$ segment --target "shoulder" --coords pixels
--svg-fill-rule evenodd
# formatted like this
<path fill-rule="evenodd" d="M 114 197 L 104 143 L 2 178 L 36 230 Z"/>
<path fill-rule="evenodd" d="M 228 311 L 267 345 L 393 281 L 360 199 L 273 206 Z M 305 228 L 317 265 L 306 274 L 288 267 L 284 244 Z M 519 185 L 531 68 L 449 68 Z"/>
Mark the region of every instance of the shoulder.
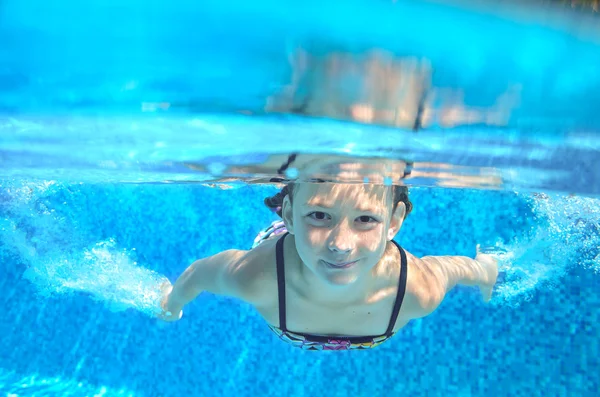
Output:
<path fill-rule="evenodd" d="M 407 281 L 405 297 L 403 304 L 403 311 L 413 318 L 425 317 L 435 311 L 442 301 L 445 295 L 444 290 L 435 271 L 425 258 L 418 258 L 405 250 L 407 258 Z"/>
<path fill-rule="evenodd" d="M 275 246 L 277 238 L 272 240 L 268 240 L 251 250 L 245 251 L 238 251 L 228 270 L 228 276 L 236 293 L 236 297 L 256 306 L 260 306 L 269 304 L 271 300 L 276 299 L 276 293 L 277 278 L 275 262 Z"/>
<path fill-rule="evenodd" d="M 435 269 L 427 262 L 426 258 L 419 258 L 402 248 L 406 256 L 407 265 L 406 288 L 403 299 L 400 314 L 407 321 L 416 318 L 424 317 L 433 312 L 439 305 L 444 297 L 439 281 L 439 277 L 436 276 Z M 390 243 L 387 248 L 383 259 L 380 263 L 375 273 L 385 280 L 385 287 L 389 288 L 393 283 L 397 284 L 400 276 L 401 268 L 401 253 Z"/>

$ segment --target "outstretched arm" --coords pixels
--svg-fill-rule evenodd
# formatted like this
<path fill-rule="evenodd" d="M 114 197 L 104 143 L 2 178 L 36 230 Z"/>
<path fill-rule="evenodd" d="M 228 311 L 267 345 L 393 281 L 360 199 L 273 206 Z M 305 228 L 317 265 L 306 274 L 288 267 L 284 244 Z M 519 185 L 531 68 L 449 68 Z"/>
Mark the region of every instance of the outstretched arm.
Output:
<path fill-rule="evenodd" d="M 179 277 L 173 285 L 166 283 L 163 287 L 163 298 L 161 305 L 164 312 L 160 317 L 167 321 L 175 321 L 181 318 L 183 307 L 193 300 L 203 291 L 236 297 L 240 295 L 236 275 L 246 263 L 246 251 L 234 250 L 227 250 L 210 257 L 198 260 L 191 264 Z"/>
<path fill-rule="evenodd" d="M 485 301 L 489 301 L 498 275 L 497 262 L 492 256 L 478 253 L 475 259 L 462 256 L 427 256 L 419 259 L 408 253 L 410 266 L 408 272 L 408 278 L 406 294 L 402 307 L 402 312 L 405 322 L 415 319 L 424 317 L 429 315 L 437 309 L 449 291 L 458 284 L 479 286 Z"/>
<path fill-rule="evenodd" d="M 491 299 L 492 291 L 497 279 L 498 273 L 498 268 L 497 261 L 491 256 L 486 254 L 478 253 L 475 259 L 462 256 L 431 256 L 422 258 L 436 278 L 442 294 L 444 295 L 458 284 L 470 286 L 476 286 L 480 287 L 483 297 L 486 302 Z"/>

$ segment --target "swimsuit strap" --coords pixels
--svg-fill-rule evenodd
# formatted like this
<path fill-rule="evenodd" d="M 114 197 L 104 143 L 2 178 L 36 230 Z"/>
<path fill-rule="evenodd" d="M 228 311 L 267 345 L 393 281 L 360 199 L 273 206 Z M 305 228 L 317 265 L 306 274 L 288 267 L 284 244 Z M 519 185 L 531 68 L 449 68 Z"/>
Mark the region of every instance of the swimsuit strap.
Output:
<path fill-rule="evenodd" d="M 391 241 L 395 244 L 399 251 L 401 256 L 401 266 L 397 293 L 391 318 L 387 329 L 385 335 L 388 336 L 392 336 L 394 327 L 402 304 L 406 289 L 407 279 L 407 257 L 405 251 L 401 248 L 399 244 L 393 240 Z"/>
<path fill-rule="evenodd" d="M 276 264 L 278 288 L 279 316 L 279 328 L 284 332 L 288 332 L 286 325 L 286 302 L 285 277 L 284 256 L 283 245 L 285 238 L 289 233 L 287 232 L 276 242 Z M 393 330 L 402 304 L 406 289 L 407 279 L 407 259 L 405 251 L 393 239 L 392 241 L 399 250 L 401 257 L 401 266 L 398 284 L 398 289 L 391 317 L 385 335 L 389 337 L 393 335 Z"/>
<path fill-rule="evenodd" d="M 285 277 L 284 258 L 283 245 L 285 238 L 288 234 L 287 232 L 277 241 L 276 248 L 276 267 L 278 287 L 279 315 L 279 327 L 283 332 L 287 332 L 286 323 L 286 304 Z"/>

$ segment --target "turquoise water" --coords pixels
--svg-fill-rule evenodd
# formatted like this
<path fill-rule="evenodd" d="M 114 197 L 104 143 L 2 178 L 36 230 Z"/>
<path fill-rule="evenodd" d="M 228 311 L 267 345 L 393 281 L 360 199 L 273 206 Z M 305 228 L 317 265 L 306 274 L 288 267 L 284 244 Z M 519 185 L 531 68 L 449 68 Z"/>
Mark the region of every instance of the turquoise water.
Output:
<path fill-rule="evenodd" d="M 512 253 L 503 257 L 501 278 L 491 304 L 483 304 L 478 291 L 466 287 L 455 289 L 432 316 L 412 322 L 390 342 L 368 352 L 305 352 L 282 343 L 250 307 L 225 298 L 204 295 L 190 305 L 180 323 L 160 324 L 151 317 L 157 302 L 157 284 L 163 276 L 174 278 L 193 260 L 228 247 L 249 248 L 257 231 L 275 218 L 262 205 L 262 198 L 275 190 L 251 185 L 228 191 L 194 185 L 72 185 L 27 183 L 3 189 L 1 230 L 5 319 L 2 323 L 1 390 L 18 395 L 224 395 L 287 394 L 296 396 L 317 395 L 385 395 L 405 393 L 413 395 L 595 395 L 598 389 L 598 303 L 600 216 L 596 200 L 558 197 L 539 198 L 507 192 L 414 188 L 410 194 L 415 206 L 397 240 L 413 254 L 474 254 L 475 243 L 494 245 Z"/>
<path fill-rule="evenodd" d="M 89 1 L 81 4 L 6 0 L 0 3 L 0 295 L 4 315 L 0 325 L 0 394 L 8 396 L 317 396 L 409 395 L 418 396 L 597 396 L 600 389 L 599 326 L 600 288 L 600 120 L 595 104 L 600 101 L 600 28 L 594 15 L 503 6 L 491 13 L 483 3 L 471 5 L 479 11 L 433 2 L 397 3 L 356 1 L 321 4 L 314 2 L 135 2 Z M 194 260 L 230 248 L 249 249 L 257 233 L 276 218 L 261 202 L 276 191 L 274 185 L 214 180 L 229 177 L 267 180 L 278 166 L 264 166 L 271 156 L 293 152 L 343 156 L 349 164 L 362 164 L 374 158 L 414 166 L 406 179 L 414 209 L 396 240 L 414 255 L 474 255 L 477 244 L 500 259 L 501 274 L 491 302 L 484 305 L 476 289 L 456 287 L 433 315 L 410 323 L 391 341 L 369 352 L 305 352 L 281 343 L 252 308 L 230 299 L 204 294 L 189 306 L 182 321 L 168 325 L 155 320 L 161 280 L 174 279 Z M 398 55 L 425 58 L 433 65 L 432 86 L 462 90 L 465 106 L 488 107 L 511 84 L 521 85 L 520 100 L 503 125 L 467 124 L 448 129 L 434 122 L 420 131 L 334 119 L 265 112 L 265 99 L 289 83 L 288 55 L 305 42 L 315 54 L 384 48 Z"/>

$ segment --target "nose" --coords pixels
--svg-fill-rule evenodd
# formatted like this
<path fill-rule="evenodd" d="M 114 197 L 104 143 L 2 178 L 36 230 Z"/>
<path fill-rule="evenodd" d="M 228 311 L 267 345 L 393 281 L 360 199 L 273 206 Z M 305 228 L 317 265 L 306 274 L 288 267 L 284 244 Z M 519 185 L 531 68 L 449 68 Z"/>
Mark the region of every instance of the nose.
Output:
<path fill-rule="evenodd" d="M 328 243 L 328 247 L 331 252 L 338 254 L 347 254 L 352 251 L 353 241 L 353 234 L 349 227 L 344 223 L 346 222 L 341 222 L 341 224 L 335 227 L 330 234 Z"/>

